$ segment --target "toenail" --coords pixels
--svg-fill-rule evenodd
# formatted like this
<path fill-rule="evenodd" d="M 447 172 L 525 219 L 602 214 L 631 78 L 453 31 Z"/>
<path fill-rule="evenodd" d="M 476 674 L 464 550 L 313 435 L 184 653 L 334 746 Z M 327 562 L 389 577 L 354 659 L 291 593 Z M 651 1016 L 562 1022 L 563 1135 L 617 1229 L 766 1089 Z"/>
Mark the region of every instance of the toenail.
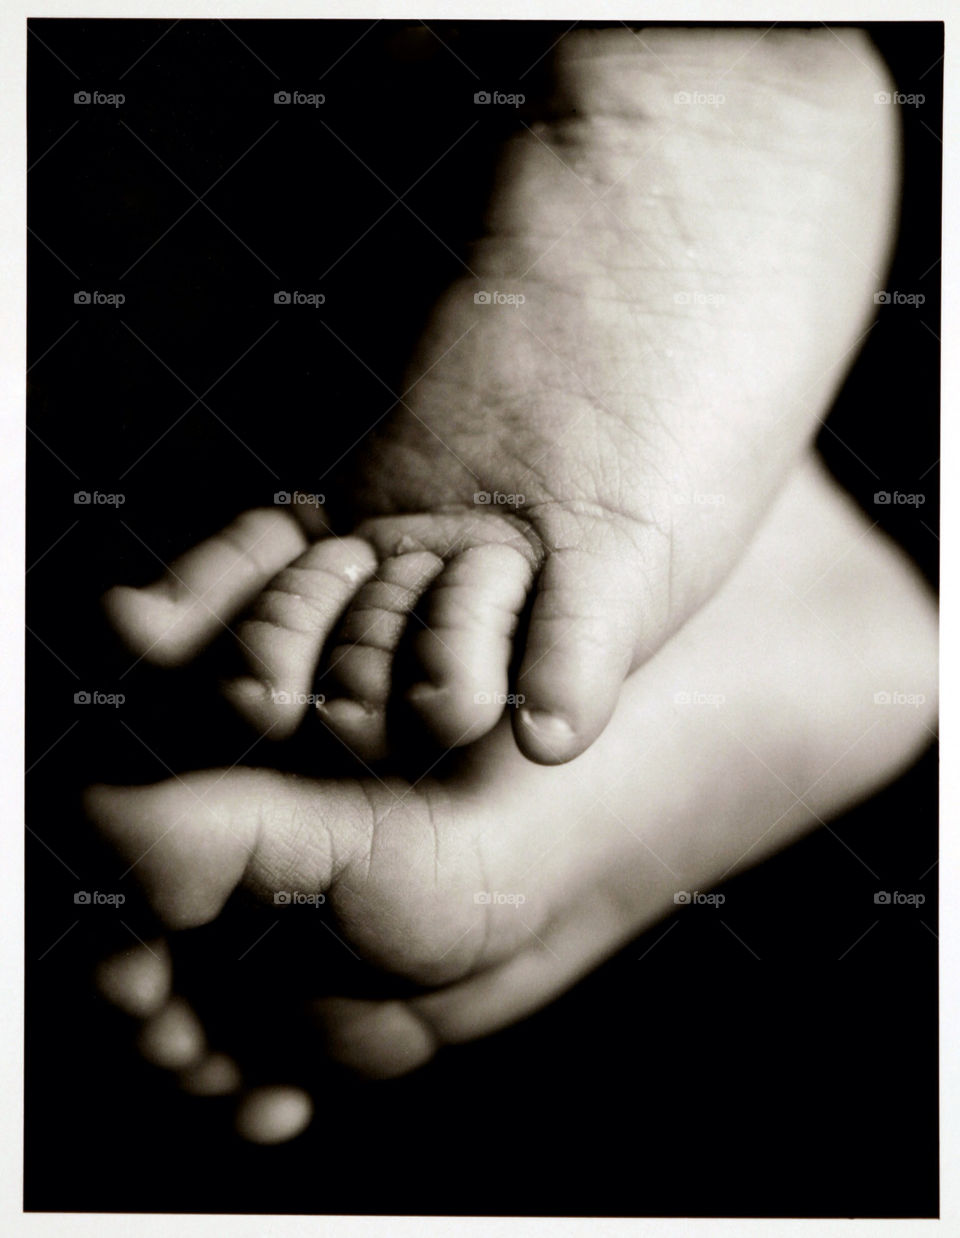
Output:
<path fill-rule="evenodd" d="M 406 533 L 395 546 L 394 555 L 400 555 L 406 553 L 423 551 L 426 547 L 410 535 Z"/>
<path fill-rule="evenodd" d="M 524 709 L 519 709 L 519 715 L 520 721 L 533 732 L 546 741 L 562 742 L 573 738 L 574 732 L 569 723 L 561 716 L 543 711 Z"/>
<path fill-rule="evenodd" d="M 407 692 L 406 696 L 409 703 L 415 706 L 432 704 L 440 694 L 444 692 L 444 689 L 428 681 L 423 681 L 412 686 Z"/>
<path fill-rule="evenodd" d="M 314 705 L 318 713 L 333 723 L 349 725 L 367 721 L 376 715 L 379 711 L 376 707 L 347 698 L 338 698 L 333 700 L 317 700 Z"/>
<path fill-rule="evenodd" d="M 232 695 L 236 698 L 240 698 L 252 704 L 263 700 L 268 694 L 269 690 L 266 684 L 253 677 L 243 677 L 229 681 L 228 687 Z"/>

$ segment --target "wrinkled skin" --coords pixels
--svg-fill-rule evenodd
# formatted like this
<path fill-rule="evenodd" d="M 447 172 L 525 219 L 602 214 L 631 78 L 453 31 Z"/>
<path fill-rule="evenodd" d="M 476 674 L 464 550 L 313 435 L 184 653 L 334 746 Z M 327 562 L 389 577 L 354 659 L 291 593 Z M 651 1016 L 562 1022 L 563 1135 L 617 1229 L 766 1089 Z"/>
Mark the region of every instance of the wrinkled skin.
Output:
<path fill-rule="evenodd" d="M 209 922 L 240 883 L 271 903 L 274 891 L 324 892 L 340 936 L 359 957 L 428 990 L 406 1001 L 327 999 L 317 1007 L 336 1056 L 372 1074 L 398 1074 L 426 1060 L 439 1044 L 477 1036 L 520 1017 L 555 995 L 636 932 L 673 910 L 676 891 L 708 888 L 727 875 L 770 854 L 899 770 L 930 738 L 935 706 L 935 621 L 930 600 L 905 562 L 811 463 L 796 473 L 747 555 L 717 596 L 627 684 L 612 724 L 586 755 L 559 769 L 530 764 L 516 749 L 506 720 L 439 781 L 306 778 L 252 769 L 200 772 L 145 788 L 93 788 L 88 795 L 89 814 L 129 864 L 164 923 L 175 929 Z M 918 710 L 879 710 L 872 699 L 878 684 L 899 683 L 926 697 Z M 484 903 L 476 895 L 510 895 L 510 899 Z"/>

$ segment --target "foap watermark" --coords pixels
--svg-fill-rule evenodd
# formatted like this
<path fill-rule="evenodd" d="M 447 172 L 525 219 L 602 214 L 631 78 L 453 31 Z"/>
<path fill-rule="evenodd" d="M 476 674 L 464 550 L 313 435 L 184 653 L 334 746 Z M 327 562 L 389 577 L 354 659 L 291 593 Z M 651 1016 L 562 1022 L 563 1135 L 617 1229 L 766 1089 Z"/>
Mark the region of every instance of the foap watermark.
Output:
<path fill-rule="evenodd" d="M 712 693 L 695 690 L 689 691 L 679 691 L 674 693 L 673 698 L 674 703 L 678 705 L 703 705 L 718 708 L 726 702 L 726 696 L 721 693 Z"/>
<path fill-rule="evenodd" d="M 702 291 L 678 291 L 673 294 L 673 300 L 675 304 L 684 306 L 688 305 L 718 307 L 726 303 L 726 298 L 724 294 Z"/>
<path fill-rule="evenodd" d="M 321 507 L 325 502 L 325 495 L 317 493 L 312 493 L 297 491 L 290 492 L 286 491 L 279 491 L 274 493 L 273 501 L 275 505 L 306 506 Z"/>
<path fill-rule="evenodd" d="M 105 693 L 96 690 L 92 692 L 80 691 L 74 693 L 73 700 L 75 705 L 91 705 L 106 706 L 117 708 L 125 704 L 126 696 L 122 693 Z"/>
<path fill-rule="evenodd" d="M 95 906 L 122 906 L 126 900 L 126 895 L 122 893 L 114 893 L 95 891 L 75 891 L 73 897 L 74 905 Z"/>
<path fill-rule="evenodd" d="M 326 698 L 323 694 L 282 691 L 270 689 L 270 698 L 274 704 L 293 704 L 319 707 L 324 705 Z"/>
<path fill-rule="evenodd" d="M 926 696 L 922 693 L 907 693 L 900 691 L 881 690 L 874 693 L 873 698 L 874 704 L 883 706 L 890 705 L 904 705 L 918 708 L 926 702 Z"/>
<path fill-rule="evenodd" d="M 910 106 L 916 107 L 924 104 L 926 97 L 923 93 L 906 93 L 898 91 L 883 91 L 874 93 L 874 104 L 887 105 Z"/>
<path fill-rule="evenodd" d="M 82 91 L 74 92 L 73 101 L 75 105 L 92 106 L 108 106 L 117 108 L 123 105 L 127 99 L 124 93 L 108 93 L 100 91 Z"/>
<path fill-rule="evenodd" d="M 919 293 L 909 293 L 896 290 L 881 290 L 874 293 L 874 304 L 879 305 L 889 305 L 919 307 L 925 304 L 926 298 L 925 294 Z"/>
<path fill-rule="evenodd" d="M 923 893 L 894 891 L 875 891 L 873 897 L 874 905 L 899 906 L 904 905 L 918 907 L 923 905 L 926 901 L 926 897 Z"/>
<path fill-rule="evenodd" d="M 473 100 L 475 105 L 492 106 L 510 106 L 517 108 L 523 106 L 527 97 L 521 93 L 507 93 L 496 90 L 492 91 L 483 90 L 474 93 Z"/>
<path fill-rule="evenodd" d="M 490 492 L 474 492 L 473 501 L 475 505 L 521 507 L 525 502 L 525 495 L 516 493 L 505 493 L 496 491 Z"/>
<path fill-rule="evenodd" d="M 702 905 L 718 907 L 726 903 L 726 896 L 722 893 L 704 893 L 697 890 L 691 891 L 682 890 L 674 892 L 673 902 L 678 905 Z"/>
<path fill-rule="evenodd" d="M 273 294 L 273 301 L 275 305 L 309 306 L 313 308 L 318 308 L 324 305 L 326 299 L 323 293 L 295 291 L 291 292 L 285 291 L 278 291 Z"/>
<path fill-rule="evenodd" d="M 93 492 L 81 491 L 74 493 L 73 501 L 75 505 L 96 506 L 111 506 L 118 507 L 124 505 L 127 497 L 122 493 L 104 492 L 95 491 Z"/>
<path fill-rule="evenodd" d="M 473 699 L 476 704 L 495 704 L 503 706 L 522 706 L 527 698 L 521 693 L 477 692 Z"/>
<path fill-rule="evenodd" d="M 675 105 L 693 105 L 715 107 L 722 106 L 726 101 L 726 97 L 723 93 L 713 92 L 691 91 L 678 91 L 673 96 Z"/>
<path fill-rule="evenodd" d="M 326 901 L 325 894 L 316 892 L 295 891 L 278 891 L 274 893 L 274 905 L 301 906 L 308 906 L 321 907 Z"/>
<path fill-rule="evenodd" d="M 526 902 L 526 896 L 521 893 L 505 893 L 497 891 L 481 891 L 475 893 L 473 897 L 475 904 L 486 905 L 507 905 L 519 907 Z"/>
<path fill-rule="evenodd" d="M 126 298 L 125 294 L 104 292 L 97 290 L 92 291 L 80 290 L 73 293 L 73 301 L 75 305 L 84 306 L 88 305 L 99 306 L 108 306 L 116 309 L 125 304 Z"/>
<path fill-rule="evenodd" d="M 482 290 L 474 293 L 473 302 L 478 305 L 510 305 L 517 309 L 526 302 L 525 294 L 520 293 L 508 293 L 497 290 Z"/>
<path fill-rule="evenodd" d="M 292 106 L 304 106 L 318 108 L 326 102 L 326 96 L 321 93 L 309 93 L 295 90 L 291 91 L 282 90 L 274 93 L 273 100 L 275 105 Z"/>
<path fill-rule="evenodd" d="M 907 506 L 919 507 L 925 504 L 926 500 L 925 494 L 917 492 L 881 491 L 875 492 L 873 500 L 876 505 Z"/>

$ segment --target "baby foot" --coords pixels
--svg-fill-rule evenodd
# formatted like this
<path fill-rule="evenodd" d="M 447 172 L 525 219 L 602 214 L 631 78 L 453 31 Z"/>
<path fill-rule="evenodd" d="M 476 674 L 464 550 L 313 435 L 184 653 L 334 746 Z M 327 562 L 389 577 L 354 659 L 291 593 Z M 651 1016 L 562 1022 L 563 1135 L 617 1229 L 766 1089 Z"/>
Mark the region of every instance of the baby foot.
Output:
<path fill-rule="evenodd" d="M 520 750 L 537 763 L 560 763 L 583 753 L 608 723 L 625 676 L 655 651 L 717 588 L 827 409 L 873 310 L 890 238 L 896 159 L 895 109 L 875 106 L 875 91 L 889 88 L 886 71 L 866 37 L 855 31 L 651 30 L 607 30 L 572 33 L 558 44 L 549 117 L 507 143 L 487 216 L 487 231 L 468 256 L 471 273 L 443 295 L 420 342 L 398 408 L 362 445 L 356 483 L 345 488 L 359 539 L 316 546 L 275 581 L 240 632 L 251 676 L 230 688 L 235 702 L 262 729 L 285 735 L 303 713 L 304 701 L 287 701 L 294 679 L 300 696 L 325 695 L 325 722 L 363 757 L 381 756 L 386 746 L 385 705 L 402 691 L 444 747 L 468 744 L 493 727 L 509 703 Z M 141 599 L 135 633 L 128 590 L 110 603 L 138 652 L 170 660 L 173 582 L 162 613 Z M 292 672 L 307 649 L 317 661 L 328 638 L 333 644 L 322 686 Z M 391 663 L 407 632 L 418 670 L 395 676 Z"/>
<path fill-rule="evenodd" d="M 422 987 L 418 995 L 390 1000 L 327 997 L 311 1006 L 335 1058 L 374 1076 L 399 1075 L 428 1059 L 438 1046 L 477 1037 L 518 1019 L 555 996 L 630 937 L 674 910 L 678 890 L 705 889 L 773 853 L 893 775 L 927 742 L 934 717 L 936 641 L 933 605 L 911 567 L 812 463 L 795 473 L 743 559 L 716 595 L 642 671 L 629 678 L 609 728 L 578 762 L 551 771 L 526 761 L 516 749 L 506 721 L 460 757 L 459 766 L 443 781 L 305 779 L 263 770 L 205 771 L 144 788 L 94 788 L 87 799 L 92 818 L 136 874 L 164 924 L 177 929 L 212 921 L 239 883 L 273 903 L 277 890 L 327 896 L 321 915 L 356 955 Z M 873 694 L 894 684 L 925 702 L 915 710 L 879 709 Z M 310 942 L 291 921 L 282 951 L 305 950 L 310 982 Z M 124 985 L 113 975 L 112 999 L 121 1001 Z M 693 694 L 713 702 L 713 709 L 688 703 Z"/>

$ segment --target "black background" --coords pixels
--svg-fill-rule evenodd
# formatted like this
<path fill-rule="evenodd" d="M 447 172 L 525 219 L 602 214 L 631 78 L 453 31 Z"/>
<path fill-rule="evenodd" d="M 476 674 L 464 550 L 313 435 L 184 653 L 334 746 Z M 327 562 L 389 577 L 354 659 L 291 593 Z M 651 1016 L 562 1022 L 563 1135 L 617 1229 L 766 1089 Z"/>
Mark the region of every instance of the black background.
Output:
<path fill-rule="evenodd" d="M 90 970 L 100 948 L 132 941 L 115 912 L 73 907 L 75 889 L 117 888 L 116 862 L 98 855 L 77 807 L 77 790 L 93 780 L 146 781 L 236 758 L 249 742 L 202 688 L 205 670 L 169 676 L 135 668 L 102 629 L 96 598 L 113 582 L 145 583 L 176 553 L 278 489 L 325 490 L 335 460 L 392 401 L 402 363 L 431 298 L 460 269 L 455 255 L 474 234 L 494 149 L 515 120 L 508 108 L 475 108 L 479 88 L 536 94 L 560 23 L 442 23 L 423 39 L 393 22 L 169 22 L 34 20 L 29 54 L 28 607 L 28 960 L 26 1208 L 43 1210 L 690 1215 L 935 1215 L 937 1210 L 936 760 L 932 751 L 899 782 L 845 818 L 726 887 L 736 942 L 709 908 L 693 908 L 634 943 L 546 1011 L 488 1040 L 444 1053 L 427 1069 L 395 1083 L 357 1084 L 321 1063 L 312 1044 L 287 1033 L 280 1004 L 241 1001 L 267 963 L 235 960 L 242 907 L 177 951 L 218 971 L 195 995 L 227 1047 L 241 1046 L 264 1078 L 314 1078 L 319 1116 L 305 1137 L 281 1149 L 252 1149 L 230 1135 L 226 1101 L 189 1102 L 131 1052 L 131 1029 L 90 993 Z M 941 25 L 916 23 L 870 27 L 904 91 L 927 96 L 921 108 L 903 107 L 905 168 L 900 241 L 887 288 L 925 294 L 924 306 L 883 309 L 819 442 L 830 467 L 935 582 L 937 555 Z M 924 908 L 874 908 L 877 887 L 924 892 Z M 323 310 L 274 306 L 273 292 L 288 288 L 325 293 Z M 74 692 L 125 692 L 123 710 L 80 710 Z M 923 491 L 922 510 L 875 506 L 874 490 Z M 323 108 L 274 106 L 275 90 L 323 91 Z M 122 309 L 73 305 L 79 289 L 124 293 Z M 123 107 L 74 105 L 76 90 L 123 91 Z M 80 490 L 125 493 L 123 508 L 74 505 Z M 143 937 L 152 929 L 131 890 L 121 918 Z M 324 965 L 336 987 L 336 947 Z"/>

